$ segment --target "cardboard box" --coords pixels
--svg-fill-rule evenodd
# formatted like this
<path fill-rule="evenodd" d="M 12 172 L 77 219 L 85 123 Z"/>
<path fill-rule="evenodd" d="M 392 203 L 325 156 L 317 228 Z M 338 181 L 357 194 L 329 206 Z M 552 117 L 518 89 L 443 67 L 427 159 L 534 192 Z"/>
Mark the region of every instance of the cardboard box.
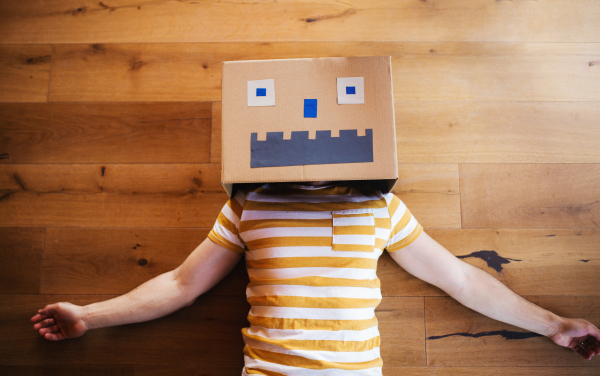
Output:
<path fill-rule="evenodd" d="M 231 198 L 237 185 L 243 183 L 360 180 L 368 180 L 388 192 L 398 180 L 393 95 L 390 56 L 237 61 L 223 62 L 222 87 L 222 183 Z"/>

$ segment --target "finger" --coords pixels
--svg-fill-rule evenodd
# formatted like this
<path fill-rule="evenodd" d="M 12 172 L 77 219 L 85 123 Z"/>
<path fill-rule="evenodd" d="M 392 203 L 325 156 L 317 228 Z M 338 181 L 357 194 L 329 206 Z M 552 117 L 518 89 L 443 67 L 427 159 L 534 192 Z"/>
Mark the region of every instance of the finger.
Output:
<path fill-rule="evenodd" d="M 65 339 L 65 338 L 60 332 L 55 334 L 51 333 L 46 333 L 44 336 L 44 338 L 48 340 L 57 341 Z"/>
<path fill-rule="evenodd" d="M 38 329 L 50 326 L 56 324 L 54 318 L 50 318 L 42 321 L 34 325 L 34 329 Z"/>
<path fill-rule="evenodd" d="M 587 352 L 583 349 L 581 347 L 577 346 L 578 347 L 573 348 L 574 351 L 580 355 L 585 358 L 589 357 L 588 356 Z"/>
<path fill-rule="evenodd" d="M 38 311 L 38 313 L 44 317 L 53 316 L 56 311 L 57 311 L 57 307 L 56 304 L 50 304 L 52 305 L 48 305 L 44 308 Z"/>

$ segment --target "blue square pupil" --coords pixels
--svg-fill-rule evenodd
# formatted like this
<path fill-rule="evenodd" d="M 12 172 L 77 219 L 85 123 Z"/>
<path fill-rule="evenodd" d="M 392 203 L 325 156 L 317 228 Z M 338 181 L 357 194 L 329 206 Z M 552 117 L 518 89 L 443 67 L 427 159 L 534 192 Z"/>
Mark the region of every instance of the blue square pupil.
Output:
<path fill-rule="evenodd" d="M 355 87 L 356 86 L 347 86 L 346 89 L 346 94 L 356 94 Z"/>
<path fill-rule="evenodd" d="M 316 118 L 317 116 L 317 99 L 304 99 L 304 118 Z"/>
<path fill-rule="evenodd" d="M 256 96 L 266 96 L 266 88 L 257 88 L 256 91 Z"/>

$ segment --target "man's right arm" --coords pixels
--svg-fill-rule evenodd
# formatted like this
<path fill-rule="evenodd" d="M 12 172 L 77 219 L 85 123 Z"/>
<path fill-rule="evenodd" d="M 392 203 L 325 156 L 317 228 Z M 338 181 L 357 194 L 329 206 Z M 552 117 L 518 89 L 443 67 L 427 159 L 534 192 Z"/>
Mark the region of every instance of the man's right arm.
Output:
<path fill-rule="evenodd" d="M 126 294 L 106 301 L 90 304 L 83 307 L 64 302 L 48 305 L 30 320 L 35 323 L 34 330 L 49 340 L 58 340 L 78 337 L 84 334 L 86 330 L 152 320 L 169 314 L 185 306 L 191 305 L 197 297 L 211 289 L 233 269 L 243 254 L 230 251 L 207 238 L 198 246 L 178 268 L 160 275 L 144 283 Z"/>

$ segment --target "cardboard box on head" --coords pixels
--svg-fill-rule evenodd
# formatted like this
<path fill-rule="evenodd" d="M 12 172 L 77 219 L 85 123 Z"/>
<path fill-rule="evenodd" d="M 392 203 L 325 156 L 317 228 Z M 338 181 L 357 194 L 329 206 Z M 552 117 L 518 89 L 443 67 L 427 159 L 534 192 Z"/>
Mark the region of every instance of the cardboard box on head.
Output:
<path fill-rule="evenodd" d="M 224 62 L 222 80 L 222 184 L 231 198 L 238 184 L 247 183 L 361 180 L 368 180 L 385 192 L 390 191 L 398 179 L 393 96 L 390 55 L 373 57 L 347 57 L 238 61 Z"/>

